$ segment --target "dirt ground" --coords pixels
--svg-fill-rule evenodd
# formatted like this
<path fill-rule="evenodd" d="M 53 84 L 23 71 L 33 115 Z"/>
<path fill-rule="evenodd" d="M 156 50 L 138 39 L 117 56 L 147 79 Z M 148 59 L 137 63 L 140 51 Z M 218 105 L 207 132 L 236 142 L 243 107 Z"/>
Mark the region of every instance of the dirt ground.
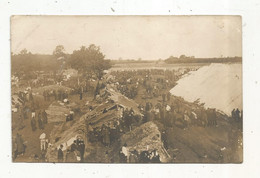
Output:
<path fill-rule="evenodd" d="M 243 159 L 242 131 L 238 123 L 231 120 L 227 120 L 223 118 L 219 118 L 216 127 L 211 127 L 191 126 L 185 129 L 174 126 L 168 127 L 164 127 L 160 120 L 155 122 L 161 132 L 165 131 L 168 145 L 167 151 L 172 158 L 171 162 L 176 163 L 241 163 Z M 55 124 L 53 123 L 48 123 L 42 131 L 38 129 L 34 132 L 32 131 L 30 123 L 30 117 L 26 120 L 23 121 L 24 128 L 20 130 L 18 129 L 19 125 L 18 119 L 19 113 L 13 113 L 12 118 L 12 136 L 14 140 L 17 133 L 21 134 L 26 146 L 26 150 L 24 155 L 19 155 L 13 162 L 44 162 L 40 157 L 41 153 L 39 136 L 44 132 L 48 140 L 48 138 Z M 85 162 L 93 162 L 108 163 L 119 162 L 119 143 L 117 141 L 108 147 L 106 147 L 100 143 L 86 143 Z M 75 116 L 75 120 L 76 120 L 85 113 L 87 109 L 85 105 L 87 101 L 93 101 L 93 93 L 88 93 L 83 95 L 83 99 L 79 101 L 79 95 L 69 95 L 70 102 L 75 102 L 80 108 L 82 112 Z M 145 89 L 140 87 L 137 96 L 134 100 L 137 104 L 145 105 L 146 102 L 150 102 L 154 105 L 163 100 L 161 96 L 148 99 L 144 99 L 144 94 Z M 46 109 L 50 105 L 52 101 L 44 101 L 43 96 L 34 96 L 42 109 Z M 171 88 L 166 88 L 160 91 L 161 93 L 165 93 L 169 92 Z"/>

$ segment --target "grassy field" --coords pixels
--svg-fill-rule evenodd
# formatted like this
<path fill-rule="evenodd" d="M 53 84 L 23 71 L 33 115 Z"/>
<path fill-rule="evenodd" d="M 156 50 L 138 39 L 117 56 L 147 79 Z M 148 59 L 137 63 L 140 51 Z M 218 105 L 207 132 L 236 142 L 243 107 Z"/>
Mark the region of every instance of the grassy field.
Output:
<path fill-rule="evenodd" d="M 192 63 L 174 64 L 167 64 L 163 62 L 153 62 L 145 63 L 147 62 L 142 63 L 138 62 L 139 63 L 134 63 L 135 62 L 131 63 L 120 63 L 114 64 L 110 70 L 112 71 L 121 70 L 133 70 L 150 69 L 156 69 L 173 70 L 173 69 L 177 70 L 180 68 L 198 68 L 202 66 L 209 65 L 209 63 Z"/>

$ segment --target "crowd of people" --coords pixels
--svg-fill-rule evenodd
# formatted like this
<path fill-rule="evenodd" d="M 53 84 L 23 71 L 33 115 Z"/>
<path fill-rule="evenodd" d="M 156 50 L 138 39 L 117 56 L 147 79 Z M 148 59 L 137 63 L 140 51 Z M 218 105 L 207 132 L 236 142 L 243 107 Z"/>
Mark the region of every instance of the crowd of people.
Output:
<path fill-rule="evenodd" d="M 127 108 L 122 110 L 122 117 L 116 118 L 112 121 L 105 123 L 100 127 L 96 127 L 92 128 L 90 124 L 88 127 L 89 127 L 88 132 L 89 141 L 93 143 L 94 142 L 100 142 L 105 146 L 109 146 L 116 141 L 118 141 L 118 138 L 123 134 L 132 130 L 136 127 L 144 123 L 143 117 L 134 113 L 133 109 L 131 108 L 129 109 Z M 103 113 L 105 112 L 104 110 Z"/>
<path fill-rule="evenodd" d="M 46 114 L 45 110 L 40 110 L 39 109 L 38 114 L 36 118 L 36 113 L 34 110 L 32 113 L 31 123 L 31 127 L 33 132 L 37 130 L 37 124 L 38 122 L 38 128 L 41 130 L 43 130 L 45 126 L 48 122 L 47 113 Z M 37 118 L 37 122 L 36 121 Z"/>
<path fill-rule="evenodd" d="M 22 137 L 23 137 L 21 133 L 26 126 L 25 121 L 25 120 L 30 119 L 29 121 L 31 128 L 32 132 L 34 132 L 38 129 L 40 130 L 44 130 L 46 125 L 47 125 L 48 121 L 47 112 L 46 114 L 45 110 L 40 108 L 32 93 L 31 87 L 27 87 L 25 91 L 19 91 L 17 94 L 19 103 L 13 103 L 16 104 L 17 112 L 16 112 L 18 116 L 16 121 L 15 119 L 15 124 L 13 125 L 13 129 L 17 128 L 18 132 L 14 141 L 14 154 L 13 158 L 16 159 L 18 155 L 24 154 L 26 150 L 26 146 L 25 142 Z M 39 147 L 41 146 L 40 144 Z"/>
<path fill-rule="evenodd" d="M 119 152 L 119 162 L 122 163 L 160 163 L 160 155 L 159 155 L 157 150 L 155 149 L 150 151 L 146 150 L 140 151 L 140 154 L 137 150 L 129 151 L 127 147 L 127 143 L 126 145 L 125 143 Z"/>
<path fill-rule="evenodd" d="M 169 127 L 178 127 L 184 129 L 194 126 L 209 127 L 217 127 L 218 114 L 216 110 L 211 108 L 206 108 L 195 103 L 190 103 L 179 97 L 172 96 L 169 92 L 169 89 L 175 86 L 178 79 L 191 70 L 188 68 L 183 70 L 166 70 L 154 69 L 148 70 L 114 71 L 109 74 L 111 76 L 104 81 L 101 80 L 96 82 L 92 92 L 94 101 L 101 96 L 101 90 L 105 88 L 107 84 L 112 84 L 115 90 L 129 98 L 138 100 L 139 105 L 138 107 L 142 116 L 135 113 L 132 108 L 128 109 L 124 108 L 122 112 L 122 117 L 116 118 L 112 121 L 104 122 L 101 127 L 94 127 L 88 130 L 87 136 L 90 143 L 99 142 L 108 149 L 114 143 L 119 141 L 120 136 L 147 122 L 152 121 L 160 122 L 163 126 L 165 131 Z M 26 91 L 17 93 L 22 104 L 17 106 L 19 111 L 18 124 L 21 131 L 24 127 L 23 120 L 29 118 L 31 112 L 31 129 L 34 133 L 38 129 L 43 131 L 48 123 L 48 119 L 46 111 L 38 107 L 30 88 Z M 160 156 L 157 150 L 147 151 L 149 150 L 138 152 L 137 150 L 131 151 L 127 150 L 127 145 L 124 145 L 119 153 L 120 162 L 125 163 L 160 163 Z M 59 162 L 84 162 L 85 144 L 82 139 L 76 139 L 70 147 L 65 153 L 62 144 L 58 150 L 57 157 Z M 84 99 L 84 93 L 88 92 L 88 85 L 84 83 L 74 87 L 71 91 L 58 89 L 59 90 L 43 90 L 44 101 L 49 102 L 54 100 L 63 101 L 69 98 L 69 95 L 74 94 L 79 96 L 79 101 Z M 15 141 L 15 157 L 20 154 L 24 154 L 26 147 L 21 135 L 17 134 Z M 231 114 L 234 119 L 238 121 L 242 119 L 242 111 L 238 109 L 234 109 Z M 74 120 L 74 112 L 72 111 L 64 117 L 67 122 Z M 168 146 L 165 134 L 162 133 L 162 141 L 167 151 Z M 46 151 L 46 146 L 40 141 L 40 149 Z M 103 113 L 108 112 L 105 108 Z"/>
<path fill-rule="evenodd" d="M 59 90 L 44 90 L 43 93 L 44 99 L 45 101 L 49 101 L 53 98 L 54 100 L 58 100 L 63 101 L 63 100 L 68 98 L 69 92 L 70 91 L 66 90 L 65 91 L 61 89 L 57 89 Z"/>
<path fill-rule="evenodd" d="M 62 143 L 59 147 L 57 155 L 58 162 L 84 162 L 85 146 L 84 140 L 80 138 L 76 138 L 78 139 L 74 140 L 72 144 L 69 149 L 66 149 L 65 155 L 64 153 L 63 146 Z"/>

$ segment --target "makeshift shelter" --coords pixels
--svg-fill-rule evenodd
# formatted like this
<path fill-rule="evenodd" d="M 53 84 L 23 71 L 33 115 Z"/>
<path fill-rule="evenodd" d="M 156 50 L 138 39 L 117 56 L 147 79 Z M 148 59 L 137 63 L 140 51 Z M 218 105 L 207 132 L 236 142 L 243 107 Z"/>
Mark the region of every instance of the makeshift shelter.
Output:
<path fill-rule="evenodd" d="M 123 108 L 119 105 L 115 103 L 110 101 L 111 102 L 104 103 L 99 105 L 92 111 L 86 114 L 85 117 L 87 121 L 92 128 L 101 128 L 102 125 L 105 124 L 107 125 L 107 123 L 115 121 L 116 121 L 123 116 L 122 115 Z"/>
<path fill-rule="evenodd" d="M 133 151 L 135 150 L 139 152 L 139 154 L 143 151 L 150 151 L 157 150 L 157 151 L 160 156 L 160 161 L 163 162 L 167 162 L 170 158 L 169 154 L 168 154 L 163 145 L 161 138 L 161 134 L 156 124 L 151 121 L 152 122 L 148 122 L 125 134 L 120 138 L 121 142 L 121 146 L 123 146 L 126 142 L 128 151 Z"/>
<path fill-rule="evenodd" d="M 57 158 L 58 152 L 59 147 L 60 149 L 60 145 L 63 145 L 62 151 L 63 151 L 65 156 L 63 157 L 66 157 L 65 152 L 66 150 L 70 149 L 70 147 L 77 138 L 83 139 L 84 143 L 86 143 L 87 142 L 86 137 L 87 132 L 85 122 L 84 116 L 82 116 L 78 121 L 68 122 L 62 123 L 58 125 L 56 125 L 54 129 L 52 131 L 49 138 L 50 142 L 49 146 L 47 150 L 46 157 L 48 162 L 58 162 L 58 156 Z"/>
<path fill-rule="evenodd" d="M 107 85 L 107 92 L 111 95 L 108 97 L 116 103 L 123 107 L 125 110 L 126 108 L 130 110 L 132 108 L 135 114 L 138 115 L 142 116 L 141 112 L 140 111 L 136 102 L 128 98 L 120 93 L 115 91 L 111 85 Z"/>
<path fill-rule="evenodd" d="M 73 110 L 76 106 L 76 104 L 74 103 L 66 104 L 62 102 L 56 101 L 54 101 L 47 109 L 46 111 L 48 119 L 48 122 L 62 122 L 66 121 L 65 118 L 65 114 L 69 114 L 71 110 Z"/>

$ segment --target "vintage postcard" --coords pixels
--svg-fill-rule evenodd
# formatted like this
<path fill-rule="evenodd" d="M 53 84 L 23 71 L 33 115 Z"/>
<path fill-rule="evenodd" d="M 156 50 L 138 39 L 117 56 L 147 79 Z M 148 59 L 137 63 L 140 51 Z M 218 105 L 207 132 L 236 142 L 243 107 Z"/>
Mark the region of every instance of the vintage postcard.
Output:
<path fill-rule="evenodd" d="M 21 16 L 11 16 L 11 85 L 12 135 L 12 162 L 89 163 L 243 163 L 243 116 L 242 93 L 242 20 L 240 16 Z"/>

